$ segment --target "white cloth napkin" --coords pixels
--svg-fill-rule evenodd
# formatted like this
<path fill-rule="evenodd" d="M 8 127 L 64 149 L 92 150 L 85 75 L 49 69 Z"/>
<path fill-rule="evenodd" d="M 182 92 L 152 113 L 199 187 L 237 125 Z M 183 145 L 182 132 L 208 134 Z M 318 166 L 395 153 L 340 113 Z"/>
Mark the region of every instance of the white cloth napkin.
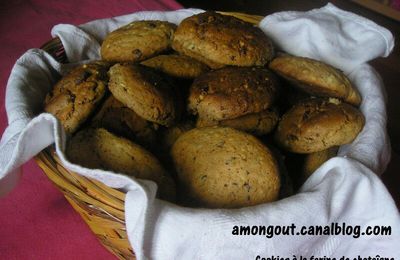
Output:
<path fill-rule="evenodd" d="M 298 194 L 276 202 L 242 209 L 226 210 L 191 209 L 178 206 L 155 198 L 156 185 L 149 181 L 140 181 L 106 171 L 88 169 L 69 163 L 64 155 L 65 135 L 59 123 L 51 114 L 39 114 L 43 98 L 60 75 L 65 73 L 71 66 L 57 63 L 51 56 L 38 49 L 29 50 L 16 62 L 7 85 L 6 102 L 9 124 L 0 142 L 0 190 L 8 190 L 21 165 L 45 147 L 55 142 L 56 150 L 62 161 L 68 169 L 101 181 L 112 187 L 121 188 L 127 191 L 125 206 L 127 233 L 138 259 L 249 259 L 279 257 L 288 258 L 299 257 L 349 257 L 387 257 L 400 258 L 398 246 L 400 239 L 400 216 L 393 200 L 377 175 L 383 172 L 390 158 L 390 148 L 386 128 L 385 96 L 382 82 L 373 68 L 366 64 L 371 59 L 389 54 L 393 47 L 393 38 L 390 32 L 368 20 L 329 4 L 323 8 L 305 12 L 282 12 L 267 17 L 259 24 L 264 32 L 271 37 L 278 47 L 290 53 L 319 59 L 344 70 L 361 93 L 363 100 L 360 108 L 366 118 L 366 125 L 354 143 L 340 147 L 339 155 L 322 165 L 305 183 Z M 203 10 L 186 9 L 169 12 L 142 12 L 114 18 L 94 21 L 77 27 L 70 25 L 58 25 L 53 28 L 52 34 L 62 39 L 69 61 L 78 62 L 99 59 L 99 44 L 108 32 L 133 20 L 146 19 L 157 19 L 178 23 L 184 18 Z M 355 238 L 351 235 L 276 235 L 271 238 L 261 235 L 232 235 L 233 226 L 289 226 L 293 223 L 299 232 L 301 226 L 326 225 L 337 223 L 365 231 L 368 226 L 390 226 L 392 235 L 366 235 Z"/>

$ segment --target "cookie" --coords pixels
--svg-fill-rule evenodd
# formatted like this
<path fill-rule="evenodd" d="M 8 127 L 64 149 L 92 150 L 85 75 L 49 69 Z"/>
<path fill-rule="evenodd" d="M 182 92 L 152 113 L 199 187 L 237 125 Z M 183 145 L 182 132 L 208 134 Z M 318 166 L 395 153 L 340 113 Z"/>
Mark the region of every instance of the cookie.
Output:
<path fill-rule="evenodd" d="M 104 62 L 95 62 L 79 66 L 73 69 L 59 81 L 55 85 L 50 93 L 46 97 L 44 104 L 44 111 L 53 114 L 61 123 L 68 134 L 74 133 L 90 116 L 102 100 L 106 93 L 108 81 L 107 70 L 109 68 L 109 64 Z"/>
<path fill-rule="evenodd" d="M 179 137 L 172 147 L 172 157 L 178 176 L 180 191 L 187 201 L 190 201 L 191 205 L 212 208 L 239 208 L 273 201 L 278 199 L 280 188 L 280 180 L 278 166 L 276 161 L 269 149 L 253 136 L 231 128 L 223 127 L 205 127 L 192 129 Z"/>
<path fill-rule="evenodd" d="M 364 117 L 358 109 L 348 104 L 332 98 L 328 99 L 316 98 L 312 98 L 301 102 L 295 105 L 287 112 L 283 116 L 277 127 L 275 134 L 275 140 L 285 150 L 296 153 L 312 153 L 321 151 L 329 148 L 333 146 L 338 146 L 352 142 L 357 136 L 364 126 Z"/>
<path fill-rule="evenodd" d="M 338 148 L 336 145 L 325 150 L 309 154 L 306 155 L 304 161 L 302 173 L 302 178 L 304 181 L 316 171 L 323 163 L 336 156 L 337 154 Z"/>
<path fill-rule="evenodd" d="M 274 75 L 267 69 L 260 67 L 228 67 L 206 73 L 195 79 L 190 89 L 188 104 L 188 109 L 193 114 L 198 114 L 200 118 L 208 120 L 214 120 L 218 121 L 236 118 L 247 114 L 258 113 L 271 107 L 276 98 L 278 90 L 278 84 Z"/>
<path fill-rule="evenodd" d="M 142 118 L 131 109 L 121 103 L 111 95 L 110 95 L 102 105 L 100 109 L 93 118 L 90 125 L 95 128 L 104 128 L 115 134 L 129 139 L 147 148 L 151 148 L 155 146 L 156 142 L 156 131 L 154 127 L 154 124 Z"/>
<path fill-rule="evenodd" d="M 213 69 L 222 67 L 226 65 L 243 66 L 262 66 L 271 60 L 274 54 L 273 46 L 269 38 L 263 33 L 261 29 L 249 23 L 234 17 L 223 15 L 213 12 L 204 12 L 184 19 L 179 25 L 174 35 L 172 44 L 172 48 L 178 52 L 194 58 L 206 64 Z"/>
<path fill-rule="evenodd" d="M 67 158 L 73 163 L 92 169 L 100 169 L 107 170 L 128 175 L 136 178 L 154 181 L 158 184 L 159 188 L 158 194 L 163 198 L 167 199 L 175 196 L 174 182 L 170 178 L 161 165 L 156 157 L 140 146 L 127 139 L 115 136 L 106 130 L 99 127 L 99 129 L 86 129 L 79 132 L 69 141 L 66 150 Z"/>
<path fill-rule="evenodd" d="M 150 59 L 141 62 L 141 64 L 155 69 L 173 77 L 180 78 L 192 79 L 197 77 L 202 74 L 208 71 L 210 69 L 206 65 L 190 57 L 182 55 L 171 54 L 169 55 L 159 55 Z"/>
<path fill-rule="evenodd" d="M 268 67 L 294 84 L 297 87 L 313 95 L 323 97 L 332 97 L 341 99 L 348 103 L 358 106 L 361 102 L 361 97 L 358 91 L 351 83 L 344 73 L 337 69 L 329 65 L 319 61 L 303 57 L 298 57 L 284 54 L 274 58 L 270 63 Z"/>
<path fill-rule="evenodd" d="M 109 83 L 109 88 L 115 98 L 129 108 L 133 110 L 141 117 L 149 121 L 163 125 L 169 126 L 178 118 L 179 112 L 179 107 L 175 93 L 171 84 L 151 69 L 141 65 L 117 64 L 110 68 L 109 73 L 110 80 Z"/>
<path fill-rule="evenodd" d="M 163 21 L 136 21 L 122 27 L 108 34 L 101 45 L 101 56 L 103 60 L 114 62 L 134 62 L 141 61 L 170 49 L 171 43 L 176 26 L 171 23 Z"/>
<path fill-rule="evenodd" d="M 205 120 L 199 117 L 196 123 L 196 127 L 215 126 L 224 126 L 251 133 L 255 135 L 264 135 L 270 133 L 275 127 L 279 119 L 279 115 L 277 109 L 268 109 L 258 113 L 248 114 L 237 118 L 218 121 Z"/>

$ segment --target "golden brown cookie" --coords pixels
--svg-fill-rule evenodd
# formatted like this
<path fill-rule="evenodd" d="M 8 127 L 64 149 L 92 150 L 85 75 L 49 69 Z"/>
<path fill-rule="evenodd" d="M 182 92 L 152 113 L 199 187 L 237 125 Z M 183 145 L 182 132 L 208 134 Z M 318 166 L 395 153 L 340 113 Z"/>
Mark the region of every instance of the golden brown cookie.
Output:
<path fill-rule="evenodd" d="M 273 201 L 278 199 L 280 188 L 280 180 L 278 166 L 276 161 L 269 149 L 253 136 L 237 130 L 225 127 L 205 127 L 192 129 L 179 137 L 172 147 L 172 155 L 175 167 L 177 171 L 181 191 L 186 200 L 192 201 L 195 205 L 212 208 L 236 208 L 254 205 Z"/>
<path fill-rule="evenodd" d="M 349 143 L 353 141 L 362 129 L 364 125 L 364 117 L 360 111 L 354 107 L 348 104 L 332 98 L 327 99 L 317 98 L 312 98 L 301 102 L 295 105 L 287 112 L 283 116 L 278 125 L 275 135 L 275 140 L 280 146 L 288 151 L 296 153 L 311 153 L 321 151 L 329 148 L 333 146 L 337 146 Z"/>
<path fill-rule="evenodd" d="M 267 109 L 272 105 L 276 98 L 278 87 L 275 76 L 267 69 L 260 67 L 228 67 L 206 73 L 195 79 L 190 89 L 188 104 L 188 108 L 193 114 L 197 114 L 203 119 L 220 121 L 221 120 L 231 119 L 248 114 L 257 113 Z"/>
<path fill-rule="evenodd" d="M 336 156 L 337 154 L 338 148 L 336 145 L 325 150 L 313 153 L 307 154 L 305 157 L 302 174 L 302 178 L 304 181 L 316 171 L 323 163 Z"/>
<path fill-rule="evenodd" d="M 109 84 L 109 88 L 115 98 L 128 107 L 133 110 L 141 117 L 149 121 L 168 126 L 172 124 L 177 118 L 179 114 L 179 109 L 173 87 L 165 80 L 151 69 L 141 65 L 117 64 L 110 68 L 109 73 L 110 79 Z"/>
<path fill-rule="evenodd" d="M 131 109 L 121 103 L 111 95 L 110 95 L 102 105 L 101 108 L 92 119 L 91 126 L 95 128 L 104 128 L 117 135 L 122 136 L 148 148 L 154 147 L 156 143 L 156 132 L 154 126 L 154 124 L 142 118 Z"/>
<path fill-rule="evenodd" d="M 202 74 L 208 71 L 210 69 L 206 65 L 190 57 L 182 55 L 171 54 L 169 55 L 159 55 L 150 59 L 141 62 L 141 64 L 146 66 L 151 67 L 168 75 L 173 77 L 182 78 L 192 79 L 197 77 Z"/>
<path fill-rule="evenodd" d="M 196 123 L 196 127 L 217 126 L 224 126 L 251 133 L 257 135 L 264 135 L 270 133 L 275 127 L 279 119 L 279 115 L 277 110 L 272 108 L 272 109 L 265 110 L 258 113 L 254 113 L 245 115 L 237 118 L 218 121 L 213 121 L 205 119 L 199 118 Z"/>
<path fill-rule="evenodd" d="M 173 181 L 167 179 L 171 178 L 165 171 L 157 159 L 149 152 L 140 146 L 127 139 L 115 136 L 103 128 L 97 129 L 86 129 L 79 132 L 68 142 L 66 153 L 68 158 L 71 162 L 88 168 L 97 169 L 109 170 L 117 173 L 121 173 L 141 179 L 151 180 L 157 183 L 159 187 L 159 194 L 161 198 L 169 199 L 175 196 L 174 185 Z"/>
<path fill-rule="evenodd" d="M 180 53 L 190 56 L 205 63 L 212 68 L 219 68 L 226 65 L 245 66 L 262 66 L 272 59 L 274 53 L 273 46 L 269 38 L 263 33 L 261 29 L 251 24 L 234 17 L 223 15 L 213 12 L 205 12 L 185 19 L 179 24 L 174 36 L 172 48 Z"/>
<path fill-rule="evenodd" d="M 88 118 L 99 104 L 106 93 L 108 80 L 107 71 L 109 64 L 104 62 L 99 61 L 79 66 L 73 69 L 59 81 L 55 85 L 50 93 L 46 97 L 44 105 L 44 111 L 52 114 L 59 119 L 61 123 L 64 127 L 66 132 L 70 134 L 75 132 Z"/>
<path fill-rule="evenodd" d="M 176 26 L 171 23 L 163 21 L 135 21 L 116 30 L 108 34 L 104 40 L 101 47 L 101 53 L 102 59 L 112 62 L 134 62 L 141 61 L 158 54 L 169 49 Z"/>
<path fill-rule="evenodd" d="M 361 97 L 358 91 L 351 83 L 347 77 L 339 70 L 329 65 L 319 61 L 303 57 L 298 57 L 284 54 L 277 57 L 270 62 L 269 67 L 274 71 L 291 82 L 296 86 L 309 93 L 312 95 L 323 97 L 333 97 L 341 99 L 351 104 L 358 106 L 361 102 Z"/>

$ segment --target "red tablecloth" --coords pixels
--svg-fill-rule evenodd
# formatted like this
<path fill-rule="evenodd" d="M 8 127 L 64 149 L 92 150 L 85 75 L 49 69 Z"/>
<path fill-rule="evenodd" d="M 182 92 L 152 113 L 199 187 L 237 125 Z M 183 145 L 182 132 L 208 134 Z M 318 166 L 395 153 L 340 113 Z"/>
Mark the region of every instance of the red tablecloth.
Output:
<path fill-rule="evenodd" d="M 23 166 L 23 176 L 18 186 L 10 193 L 6 197 L 0 198 L 0 259 L 114 259 L 114 257 L 103 248 L 80 217 L 67 202 L 62 195 L 50 182 L 34 162 L 30 162 Z M 67 1 L 33 0 L 29 1 L 17 0 L 15 1 L 0 1 L 0 104 L 0 133 L 2 134 L 7 125 L 4 102 L 5 98 L 5 88 L 10 71 L 17 58 L 23 54 L 27 49 L 39 47 L 51 38 L 50 31 L 53 26 L 59 23 L 81 24 L 96 19 L 111 17 L 143 10 L 169 10 L 182 8 L 173 0 L 99 0 L 95 1 L 73 0 Z"/>

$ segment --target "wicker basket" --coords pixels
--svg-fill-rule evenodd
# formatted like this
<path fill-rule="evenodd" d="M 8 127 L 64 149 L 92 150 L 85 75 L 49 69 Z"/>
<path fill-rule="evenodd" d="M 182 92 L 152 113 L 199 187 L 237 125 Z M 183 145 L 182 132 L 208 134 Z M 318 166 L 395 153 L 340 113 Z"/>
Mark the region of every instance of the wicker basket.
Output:
<path fill-rule="evenodd" d="M 127 237 L 125 223 L 124 204 L 125 194 L 118 190 L 109 187 L 97 181 L 82 176 L 76 173 L 70 171 L 63 167 L 53 148 L 49 147 L 36 156 L 36 161 L 40 167 L 51 181 L 60 189 L 66 198 L 73 207 L 81 216 L 103 245 L 112 253 L 121 259 L 135 259 L 135 254 L 131 247 Z M 60 62 L 64 63 L 68 62 L 64 49 L 61 42 L 58 38 L 55 38 L 40 47 L 49 53 Z M 252 23 L 257 24 L 264 17 L 238 13 L 230 13 L 221 12 L 222 14 L 231 15 Z"/>

